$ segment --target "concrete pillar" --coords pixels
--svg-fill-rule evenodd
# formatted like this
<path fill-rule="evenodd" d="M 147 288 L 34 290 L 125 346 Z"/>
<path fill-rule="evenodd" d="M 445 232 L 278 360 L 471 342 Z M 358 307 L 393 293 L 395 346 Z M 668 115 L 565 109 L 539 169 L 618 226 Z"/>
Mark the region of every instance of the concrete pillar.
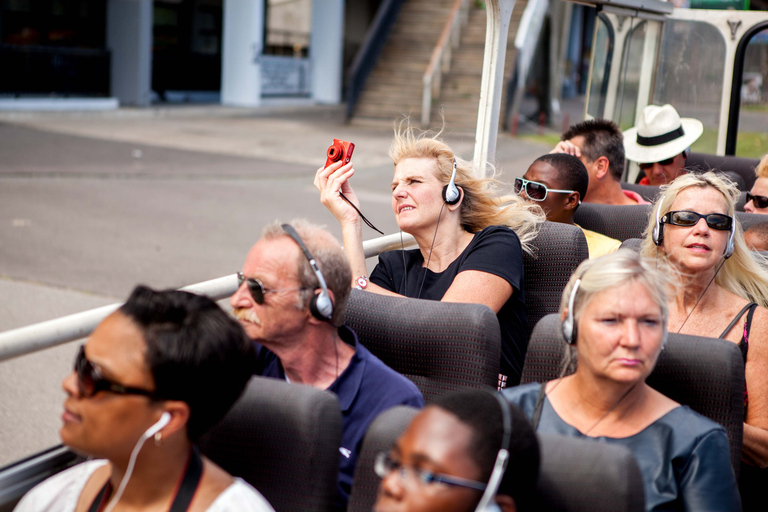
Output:
<path fill-rule="evenodd" d="M 222 104 L 236 106 L 259 106 L 261 102 L 261 73 L 257 57 L 261 55 L 264 27 L 264 0 L 224 0 L 223 7 L 222 62 L 221 97 Z"/>
<path fill-rule="evenodd" d="M 311 67 L 312 97 L 317 103 L 337 104 L 341 102 L 343 71 L 344 0 L 313 0 L 309 54 Z"/>
<path fill-rule="evenodd" d="M 107 46 L 111 52 L 111 93 L 123 105 L 149 106 L 151 98 L 151 74 L 153 11 L 153 0 L 107 0 Z"/>

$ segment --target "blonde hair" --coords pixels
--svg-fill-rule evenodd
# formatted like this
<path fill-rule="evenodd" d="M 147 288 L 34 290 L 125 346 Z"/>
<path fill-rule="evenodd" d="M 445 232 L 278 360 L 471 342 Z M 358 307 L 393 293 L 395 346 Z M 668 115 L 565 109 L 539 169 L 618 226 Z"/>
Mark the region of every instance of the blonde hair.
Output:
<path fill-rule="evenodd" d="M 755 171 L 757 178 L 768 178 L 768 153 L 762 157 L 762 158 L 756 168 Z"/>
<path fill-rule="evenodd" d="M 435 171 L 436 177 L 447 185 L 452 174 L 454 158 L 457 164 L 456 185 L 462 189 L 464 194 L 460 209 L 460 218 L 462 229 L 474 234 L 489 226 L 502 225 L 513 229 L 519 238 L 523 249 L 530 254 L 532 241 L 536 238 L 541 225 L 545 220 L 544 212 L 539 206 L 530 204 L 516 196 L 512 197 L 506 196 L 502 199 L 495 191 L 501 184 L 495 177 L 495 168 L 491 178 L 476 178 L 474 173 L 475 167 L 472 163 L 457 157 L 453 151 L 440 137 L 442 130 L 435 134 L 414 129 L 407 118 L 395 126 L 394 137 L 388 153 L 395 165 L 407 158 L 431 158 L 436 160 Z"/>
<path fill-rule="evenodd" d="M 677 270 L 670 263 L 665 252 L 658 249 L 653 241 L 652 236 L 658 214 L 659 219 L 670 210 L 672 204 L 681 191 L 691 187 L 710 187 L 721 193 L 726 202 L 728 215 L 734 219 L 734 252 L 723 264 L 715 279 L 717 285 L 747 300 L 755 302 L 764 307 L 768 307 L 768 269 L 758 263 L 745 243 L 742 227 L 735 217 L 735 203 L 740 194 L 736 185 L 712 171 L 704 173 L 691 173 L 678 177 L 668 185 L 660 187 L 660 197 L 652 207 L 644 235 L 641 252 L 646 257 L 658 257 L 659 262 L 667 266 L 672 270 Z"/>
<path fill-rule="evenodd" d="M 667 334 L 668 306 L 666 292 L 669 281 L 666 275 L 661 271 L 656 269 L 654 262 L 630 249 L 620 249 L 604 256 L 583 261 L 574 272 L 562 293 L 559 313 L 563 317 L 568 308 L 572 292 L 576 282 L 580 281 L 573 303 L 573 319 L 577 325 L 583 310 L 597 294 L 610 289 L 638 282 L 642 283 L 660 310 L 662 317 L 664 340 Z M 562 375 L 575 371 L 577 364 L 577 356 L 575 344 L 568 344 L 562 363 Z"/>

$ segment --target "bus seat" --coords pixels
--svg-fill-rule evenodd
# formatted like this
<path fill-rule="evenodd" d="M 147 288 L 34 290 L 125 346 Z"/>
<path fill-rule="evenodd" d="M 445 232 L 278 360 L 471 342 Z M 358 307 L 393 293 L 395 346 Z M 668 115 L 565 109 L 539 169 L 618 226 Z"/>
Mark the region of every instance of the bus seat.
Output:
<path fill-rule="evenodd" d="M 731 450 L 731 459 L 735 473 L 738 478 L 741 456 L 744 409 L 743 396 L 745 383 L 743 359 L 738 346 L 731 342 L 711 338 L 670 333 L 666 348 L 661 354 L 654 370 L 647 380 L 649 385 L 665 395 L 724 426 L 728 434 Z M 560 330 L 561 322 L 557 314 L 545 316 L 537 325 L 531 337 L 520 383 L 545 382 L 559 377 L 565 346 Z"/>
<path fill-rule="evenodd" d="M 529 334 L 542 316 L 558 311 L 562 292 L 573 272 L 583 260 L 588 259 L 588 248 L 582 231 L 574 226 L 546 221 L 532 244 L 535 251 L 534 256 L 523 253 L 525 303 Z"/>
<path fill-rule="evenodd" d="M 621 244 L 620 248 L 624 248 L 632 250 L 636 252 L 640 252 L 641 247 L 643 239 L 639 238 L 631 238 L 626 240 Z"/>
<path fill-rule="evenodd" d="M 591 230 L 621 241 L 631 238 L 641 238 L 652 209 L 652 205 L 612 205 L 584 202 L 575 212 L 574 221 L 583 228 Z"/>
<path fill-rule="evenodd" d="M 540 446 L 540 471 L 536 489 L 534 509 L 538 511 L 589 512 L 641 512 L 645 510 L 645 499 L 643 479 L 638 466 L 630 450 L 624 447 L 549 434 L 538 434 Z"/>
<path fill-rule="evenodd" d="M 692 152 L 689 156 L 686 163 L 686 167 L 698 172 L 703 172 L 708 170 L 721 171 L 727 174 L 732 173 L 737 175 L 744 181 L 741 190 L 746 191 L 751 189 L 756 179 L 755 169 L 759 163 L 759 159 L 733 156 L 722 156 Z"/>
<path fill-rule="evenodd" d="M 381 413 L 370 425 L 364 438 L 355 473 L 353 485 L 347 510 L 351 512 L 370 512 L 373 508 L 376 499 L 381 478 L 374 472 L 374 461 L 376 454 L 382 451 L 389 451 L 394 442 L 405 430 L 414 416 L 420 411 L 412 406 L 397 406 Z"/>
<path fill-rule="evenodd" d="M 747 201 L 746 200 L 746 191 L 742 191 L 735 205 L 735 210 L 738 212 L 744 212 L 744 207 Z"/>
<path fill-rule="evenodd" d="M 422 393 L 427 403 L 448 392 L 466 388 L 497 388 L 501 346 L 500 328 L 494 312 L 485 305 L 450 303 L 431 300 L 386 296 L 353 289 L 347 307 L 345 321 L 348 326 L 355 330 L 361 343 L 372 353 L 393 369 L 413 381 Z"/>
<path fill-rule="evenodd" d="M 199 443 L 202 453 L 233 475 L 242 478 L 257 489 L 277 511 L 332 511 L 336 493 L 339 452 L 342 428 L 342 419 L 338 400 L 332 393 L 307 386 L 292 384 L 271 378 L 253 377 L 240 398 L 221 422 L 204 435 Z"/>
<path fill-rule="evenodd" d="M 633 191 L 637 193 L 644 199 L 652 203 L 657 199 L 659 192 L 660 188 L 658 186 L 644 185 L 631 183 L 621 181 L 621 188 L 627 190 Z"/>
<path fill-rule="evenodd" d="M 736 211 L 736 217 L 740 223 L 744 232 L 750 227 L 757 224 L 768 222 L 768 215 Z"/>

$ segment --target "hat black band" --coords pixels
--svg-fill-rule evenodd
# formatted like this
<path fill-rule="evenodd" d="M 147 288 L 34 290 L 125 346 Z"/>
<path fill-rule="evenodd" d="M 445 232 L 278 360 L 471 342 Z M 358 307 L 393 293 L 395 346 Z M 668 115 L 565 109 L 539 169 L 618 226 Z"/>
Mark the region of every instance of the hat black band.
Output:
<path fill-rule="evenodd" d="M 680 127 L 667 133 L 651 137 L 645 137 L 638 134 L 637 137 L 637 144 L 644 146 L 657 146 L 684 136 L 685 133 L 681 125 Z"/>

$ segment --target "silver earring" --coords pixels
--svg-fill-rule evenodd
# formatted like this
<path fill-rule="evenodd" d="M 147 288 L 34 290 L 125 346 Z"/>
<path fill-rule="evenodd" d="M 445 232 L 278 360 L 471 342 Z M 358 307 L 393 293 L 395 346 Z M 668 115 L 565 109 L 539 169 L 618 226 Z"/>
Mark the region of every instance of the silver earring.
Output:
<path fill-rule="evenodd" d="M 154 443 L 157 447 L 161 446 L 162 442 L 162 436 L 161 432 L 157 432 L 154 436 Z"/>

